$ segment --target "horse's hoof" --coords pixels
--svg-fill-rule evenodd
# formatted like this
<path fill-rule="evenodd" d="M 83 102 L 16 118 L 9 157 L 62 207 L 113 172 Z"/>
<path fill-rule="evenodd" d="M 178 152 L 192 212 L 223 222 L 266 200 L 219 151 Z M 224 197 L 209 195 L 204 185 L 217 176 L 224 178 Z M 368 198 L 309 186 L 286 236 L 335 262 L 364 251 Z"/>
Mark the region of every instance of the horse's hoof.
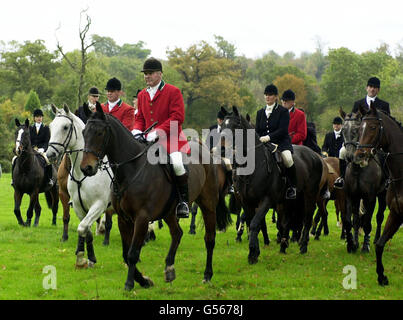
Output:
<path fill-rule="evenodd" d="M 88 268 L 93 268 L 94 267 L 96 262 L 92 261 L 89 259 L 88 260 Z"/>
<path fill-rule="evenodd" d="M 164 274 L 165 282 L 171 282 L 176 279 L 176 275 L 175 270 L 173 265 L 169 266 L 168 265 L 164 271 Z"/>
<path fill-rule="evenodd" d="M 143 285 L 142 283 L 142 287 L 144 288 L 148 288 L 154 286 L 154 285 L 153 281 L 149 278 L 145 276 L 143 277 L 145 281 Z"/>
<path fill-rule="evenodd" d="M 237 240 L 235 241 L 241 243 L 242 242 L 242 238 L 240 237 L 238 237 L 234 240 Z"/>
<path fill-rule="evenodd" d="M 378 283 L 380 286 L 384 286 L 389 285 L 388 278 L 385 276 L 378 276 Z"/>
<path fill-rule="evenodd" d="M 190 229 L 189 234 L 194 235 L 197 233 L 193 230 L 191 230 Z"/>
<path fill-rule="evenodd" d="M 81 251 L 77 253 L 76 264 L 76 268 L 81 269 L 87 268 L 88 266 L 88 261 L 85 257 L 84 259 L 84 253 L 85 252 Z"/>
<path fill-rule="evenodd" d="M 134 282 L 133 284 L 131 283 L 125 283 L 124 291 L 125 289 L 125 291 L 129 291 L 133 290 L 134 286 Z"/>
<path fill-rule="evenodd" d="M 62 236 L 61 241 L 62 242 L 66 242 L 68 240 L 68 236 Z"/>
<path fill-rule="evenodd" d="M 249 255 L 248 258 L 248 263 L 251 265 L 256 264 L 258 262 L 258 258 L 257 256 L 253 256 Z"/>
<path fill-rule="evenodd" d="M 300 249 L 300 254 L 306 254 L 307 252 L 307 246 L 302 246 Z"/>
<path fill-rule="evenodd" d="M 109 246 L 110 242 L 109 244 L 109 241 L 104 241 L 103 244 L 105 246 Z"/>
<path fill-rule="evenodd" d="M 314 238 L 314 240 L 320 240 L 320 236 L 316 235 Z"/>
<path fill-rule="evenodd" d="M 364 253 L 369 253 L 370 252 L 370 248 L 369 245 L 366 245 L 362 247 L 361 252 Z"/>

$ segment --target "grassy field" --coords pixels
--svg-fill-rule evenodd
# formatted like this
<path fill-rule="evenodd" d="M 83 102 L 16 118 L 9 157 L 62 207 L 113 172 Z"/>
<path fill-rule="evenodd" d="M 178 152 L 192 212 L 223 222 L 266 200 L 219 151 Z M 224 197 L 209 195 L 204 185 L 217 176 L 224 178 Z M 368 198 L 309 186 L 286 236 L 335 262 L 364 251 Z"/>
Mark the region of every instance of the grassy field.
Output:
<path fill-rule="evenodd" d="M 197 235 L 188 235 L 190 220 L 181 221 L 184 234 L 177 253 L 175 266 L 177 278 L 173 283 L 165 283 L 163 274 L 165 257 L 168 251 L 170 238 L 167 226 L 157 231 L 157 240 L 149 243 L 142 250 L 141 261 L 138 265 L 140 271 L 154 280 L 155 286 L 149 289 L 142 289 L 136 282 L 134 291 L 128 293 L 123 290 L 127 269 L 122 260 L 121 244 L 116 216 L 114 216 L 110 247 L 102 246 L 102 236 L 95 236 L 94 245 L 98 262 L 93 269 L 78 270 L 74 268 L 78 220 L 73 211 L 71 213 L 69 241 L 60 242 L 62 231 L 62 210 L 60 204 L 57 225 L 51 227 L 51 211 L 46 206 L 43 195 L 41 194 L 42 216 L 38 227 L 24 228 L 19 226 L 13 213 L 13 190 L 10 184 L 10 174 L 4 174 L 0 179 L 0 299 L 67 299 L 158 300 L 162 299 L 189 300 L 270 300 L 297 299 L 301 300 L 344 299 L 350 300 L 385 299 L 397 300 L 402 298 L 403 288 L 402 263 L 403 241 L 402 233 L 397 233 L 392 241 L 387 244 L 384 255 L 385 273 L 389 278 L 390 286 L 379 287 L 376 280 L 374 244 L 369 254 L 348 254 L 344 241 L 339 239 L 340 230 L 336 225 L 333 202 L 328 205 L 330 236 L 322 236 L 320 241 L 310 240 L 307 254 L 301 256 L 297 244 L 291 243 L 286 255 L 279 254 L 279 247 L 275 242 L 276 228 L 271 222 L 271 212 L 267 216 L 270 237 L 272 241 L 268 247 L 264 247 L 260 236 L 261 254 L 257 265 L 249 265 L 247 261 L 248 245 L 245 236 L 242 243 L 235 243 L 236 231 L 232 225 L 226 233 L 217 233 L 213 262 L 214 276 L 210 284 L 202 283 L 206 255 L 203 241 L 204 231 L 202 222 L 198 218 Z M 343 274 L 343 268 L 348 265 L 354 266 L 357 271 L 357 288 L 349 290 L 343 287 L 343 279 L 350 274 Z M 42 272 L 45 266 L 55 266 L 57 283 L 57 289 L 44 289 L 43 282 L 47 274 Z M 22 210 L 25 221 L 28 197 L 24 196 Z"/>

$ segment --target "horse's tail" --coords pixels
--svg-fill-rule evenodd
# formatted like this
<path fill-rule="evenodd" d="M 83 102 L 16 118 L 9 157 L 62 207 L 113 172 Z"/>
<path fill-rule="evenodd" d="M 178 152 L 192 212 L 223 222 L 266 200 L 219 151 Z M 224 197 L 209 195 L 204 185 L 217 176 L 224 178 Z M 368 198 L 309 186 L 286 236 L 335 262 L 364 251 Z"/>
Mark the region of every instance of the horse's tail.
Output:
<path fill-rule="evenodd" d="M 230 212 L 227 207 L 225 201 L 225 197 L 220 191 L 219 196 L 219 200 L 216 209 L 216 218 L 217 226 L 218 230 L 223 231 L 232 223 L 231 215 Z"/>
<path fill-rule="evenodd" d="M 51 191 L 46 191 L 45 194 L 45 196 L 48 207 L 49 208 L 51 209 L 53 206 L 53 197 Z"/>

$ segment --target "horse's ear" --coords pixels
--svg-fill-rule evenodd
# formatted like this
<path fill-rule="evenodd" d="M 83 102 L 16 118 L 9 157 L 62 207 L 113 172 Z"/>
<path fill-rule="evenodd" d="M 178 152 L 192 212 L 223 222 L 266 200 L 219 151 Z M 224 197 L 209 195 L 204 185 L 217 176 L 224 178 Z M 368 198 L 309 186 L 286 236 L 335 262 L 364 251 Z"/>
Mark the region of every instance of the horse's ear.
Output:
<path fill-rule="evenodd" d="M 251 121 L 251 119 L 249 113 L 246 114 L 246 119 L 249 124 Z"/>
<path fill-rule="evenodd" d="M 220 111 L 221 109 L 221 111 L 224 115 L 225 117 L 228 113 L 228 111 L 224 108 L 226 107 L 221 107 Z"/>
<path fill-rule="evenodd" d="M 364 116 L 367 114 L 367 109 L 361 105 L 359 107 L 359 111 L 363 117 Z"/>
<path fill-rule="evenodd" d="M 51 108 L 52 112 L 56 115 L 57 111 L 56 106 L 53 104 L 51 104 Z"/>
<path fill-rule="evenodd" d="M 235 115 L 239 117 L 239 115 L 240 115 L 237 107 L 235 106 L 233 106 L 233 110 L 234 114 Z"/>
<path fill-rule="evenodd" d="M 63 108 L 67 115 L 68 114 L 70 113 L 69 106 L 68 108 L 67 104 L 64 103 L 63 106 Z"/>
<path fill-rule="evenodd" d="M 344 111 L 342 107 L 339 108 L 339 113 L 343 120 L 344 118 L 345 120 L 346 114 Z"/>
<path fill-rule="evenodd" d="M 18 128 L 19 126 L 20 128 L 21 124 L 18 118 L 15 118 L 15 123 Z"/>
<path fill-rule="evenodd" d="M 371 101 L 370 104 L 370 113 L 374 115 L 377 115 L 377 111 L 375 105 L 373 101 Z"/>
<path fill-rule="evenodd" d="M 96 111 L 101 114 L 103 119 L 105 119 L 105 115 L 102 108 L 101 104 L 97 101 L 96 104 Z"/>
<path fill-rule="evenodd" d="M 25 125 L 28 129 L 29 125 L 29 121 L 27 118 L 25 121 Z"/>

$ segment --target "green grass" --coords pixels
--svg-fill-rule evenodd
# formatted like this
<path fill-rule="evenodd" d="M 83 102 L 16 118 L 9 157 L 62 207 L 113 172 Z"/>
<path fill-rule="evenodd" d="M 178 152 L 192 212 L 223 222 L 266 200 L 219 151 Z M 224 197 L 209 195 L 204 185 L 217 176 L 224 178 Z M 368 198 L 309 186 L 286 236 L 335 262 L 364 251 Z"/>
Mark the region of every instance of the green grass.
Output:
<path fill-rule="evenodd" d="M 69 240 L 64 243 L 60 241 L 62 233 L 62 210 L 60 206 L 56 227 L 51 225 L 51 212 L 41 194 L 42 216 L 38 227 L 24 228 L 19 226 L 13 213 L 13 190 L 10 184 L 10 174 L 4 174 L 0 179 L 0 299 L 94 299 L 145 300 L 174 299 L 221 300 L 320 299 L 347 299 L 351 300 L 374 299 L 402 299 L 403 275 L 402 256 L 403 240 L 399 231 L 385 249 L 384 258 L 385 272 L 391 283 L 386 287 L 379 287 L 376 279 L 374 246 L 371 241 L 371 252 L 367 254 L 347 254 L 345 242 L 339 239 L 340 230 L 336 225 L 333 202 L 328 205 L 330 236 L 322 236 L 320 241 L 310 240 L 307 254 L 301 256 L 297 244 L 291 243 L 286 255 L 279 254 L 279 246 L 275 242 L 276 228 L 271 222 L 271 211 L 267 216 L 270 237 L 272 241 L 268 247 L 264 247 L 260 236 L 261 254 L 257 265 L 249 265 L 247 261 L 248 247 L 245 235 L 242 243 L 235 243 L 236 231 L 232 225 L 226 233 L 217 233 L 213 262 L 214 276 L 210 284 L 202 284 L 205 261 L 204 230 L 200 215 L 197 220 L 197 234 L 193 236 L 188 234 L 190 219 L 180 222 L 184 234 L 176 256 L 175 268 L 177 279 L 171 283 L 165 283 L 163 274 L 165 257 L 169 249 L 170 238 L 167 226 L 156 232 L 157 240 L 148 244 L 143 248 L 138 266 L 141 272 L 151 278 L 155 284 L 151 289 L 143 289 L 136 282 L 134 291 L 127 293 L 123 289 L 128 269 L 122 261 L 121 243 L 116 216 L 114 216 L 110 247 L 102 246 L 103 237 L 95 235 L 94 244 L 98 262 L 93 269 L 76 270 L 74 266 L 78 220 L 72 209 L 71 214 Z M 342 285 L 344 277 L 343 267 L 351 264 L 357 268 L 357 290 L 345 290 Z M 46 265 L 55 265 L 57 273 L 57 290 L 45 290 L 42 285 L 45 275 L 42 271 Z M 28 197 L 24 196 L 22 210 L 25 221 Z"/>

